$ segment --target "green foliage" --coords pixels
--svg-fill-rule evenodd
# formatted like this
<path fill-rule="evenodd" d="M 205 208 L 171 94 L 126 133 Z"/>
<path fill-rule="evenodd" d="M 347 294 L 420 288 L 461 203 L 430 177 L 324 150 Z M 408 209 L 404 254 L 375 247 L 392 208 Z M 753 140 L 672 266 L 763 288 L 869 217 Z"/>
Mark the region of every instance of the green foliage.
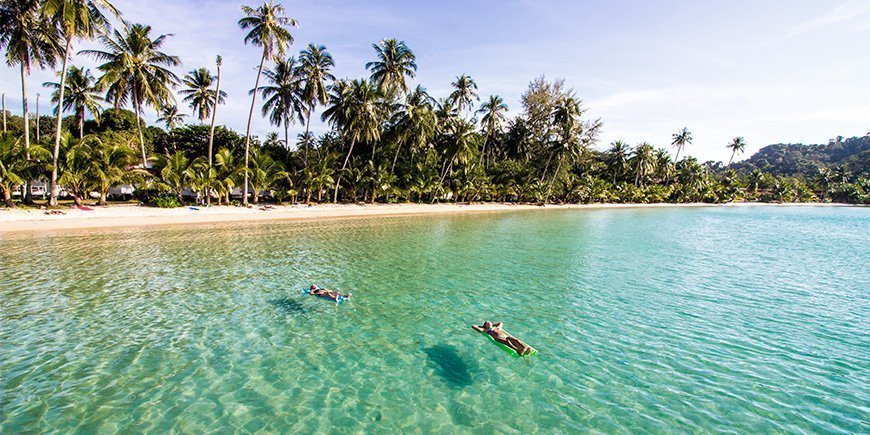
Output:
<path fill-rule="evenodd" d="M 154 197 L 152 200 L 152 205 L 161 208 L 175 208 L 183 206 L 182 202 L 181 202 L 177 196 L 170 194 L 165 194 Z"/>

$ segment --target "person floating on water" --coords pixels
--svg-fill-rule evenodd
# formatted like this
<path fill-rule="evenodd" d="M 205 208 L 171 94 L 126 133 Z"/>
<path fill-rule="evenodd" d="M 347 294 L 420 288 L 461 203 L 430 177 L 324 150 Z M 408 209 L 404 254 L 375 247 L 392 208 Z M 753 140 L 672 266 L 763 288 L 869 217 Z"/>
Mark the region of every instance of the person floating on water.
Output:
<path fill-rule="evenodd" d="M 476 331 L 487 334 L 497 341 L 507 346 L 522 356 L 531 353 L 533 349 L 516 338 L 504 332 L 503 323 L 499 322 L 494 324 L 489 321 L 485 321 L 482 326 L 472 325 L 472 328 Z"/>
<path fill-rule="evenodd" d="M 334 301 L 339 302 L 339 298 L 349 299 L 352 295 L 352 293 L 344 294 L 329 289 L 321 288 L 314 284 L 310 285 L 309 294 L 311 295 L 318 296 L 327 298 Z"/>

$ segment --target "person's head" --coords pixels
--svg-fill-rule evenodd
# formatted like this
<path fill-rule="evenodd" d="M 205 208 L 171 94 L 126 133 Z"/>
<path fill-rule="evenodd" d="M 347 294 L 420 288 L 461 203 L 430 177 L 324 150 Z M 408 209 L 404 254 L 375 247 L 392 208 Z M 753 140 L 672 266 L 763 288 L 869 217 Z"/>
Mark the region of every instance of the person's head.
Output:
<path fill-rule="evenodd" d="M 487 329 L 491 329 L 492 327 L 492 323 L 489 321 L 485 321 L 483 325 L 484 328 Z"/>
<path fill-rule="evenodd" d="M 318 288 L 318 286 L 314 284 L 313 283 L 310 287 L 310 290 L 313 291 L 317 290 Z"/>

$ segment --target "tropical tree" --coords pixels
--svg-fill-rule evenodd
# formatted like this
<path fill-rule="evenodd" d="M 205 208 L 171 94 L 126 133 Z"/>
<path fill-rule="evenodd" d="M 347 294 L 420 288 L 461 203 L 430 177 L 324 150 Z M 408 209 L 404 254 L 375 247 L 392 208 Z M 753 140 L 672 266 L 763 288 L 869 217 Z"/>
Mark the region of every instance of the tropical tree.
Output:
<path fill-rule="evenodd" d="M 62 80 L 64 88 L 61 92 L 61 83 L 53 82 L 46 82 L 42 85 L 53 90 L 51 103 L 57 105 L 63 93 L 63 103 L 55 108 L 56 113 L 59 107 L 64 111 L 72 110 L 75 114 L 79 132 L 79 139 L 83 138 L 84 122 L 87 113 L 91 114 L 98 123 L 100 119 L 101 104 L 104 100 L 94 78 L 89 69 L 73 66 L 67 69 L 66 79 Z M 58 141 L 58 150 L 60 145 Z"/>
<path fill-rule="evenodd" d="M 289 145 L 289 127 L 298 117 L 302 122 L 302 115 L 305 111 L 303 99 L 303 87 L 301 79 L 297 74 L 297 66 L 295 58 L 291 57 L 285 60 L 278 60 L 273 68 L 262 72 L 268 84 L 258 88 L 264 101 L 262 109 L 262 115 L 267 116 L 271 124 L 284 127 L 284 143 Z"/>
<path fill-rule="evenodd" d="M 461 113 L 465 109 L 471 108 L 473 101 L 480 100 L 477 94 L 478 86 L 474 80 L 470 76 L 463 74 L 456 79 L 451 85 L 455 90 L 450 94 L 449 99 L 456 107 L 457 111 Z"/>
<path fill-rule="evenodd" d="M 172 130 L 176 128 L 179 124 L 183 123 L 183 120 L 187 115 L 180 113 L 176 105 L 168 105 L 162 108 L 160 116 L 156 121 L 165 123 L 168 130 Z"/>
<path fill-rule="evenodd" d="M 30 179 L 42 169 L 46 169 L 46 162 L 50 160 L 51 155 L 47 150 L 36 144 L 32 145 L 28 148 L 24 147 L 20 138 L 13 139 L 11 134 L 0 134 L 0 192 L 1 190 L 6 207 L 13 207 L 12 193 L 17 186 L 24 184 L 26 180 Z"/>
<path fill-rule="evenodd" d="M 366 69 L 371 71 L 370 79 L 385 96 L 392 98 L 398 93 L 407 93 L 408 87 L 406 79 L 414 79 L 417 68 L 415 55 L 407 46 L 405 42 L 394 39 L 385 39 L 373 45 L 378 60 L 365 64 Z"/>
<path fill-rule="evenodd" d="M 653 147 L 645 142 L 640 144 L 635 148 L 633 160 L 635 173 L 635 186 L 641 187 L 645 185 L 648 178 L 654 172 L 656 160 Z"/>
<path fill-rule="evenodd" d="M 394 173 L 397 160 L 403 145 L 409 145 L 413 151 L 423 147 L 435 136 L 438 120 L 433 107 L 434 101 L 422 86 L 418 86 L 407 95 L 401 109 L 397 114 L 394 122 L 398 133 L 398 141 L 390 172 Z"/>
<path fill-rule="evenodd" d="M 275 161 L 268 153 L 259 148 L 256 147 L 251 150 L 250 170 L 250 182 L 253 192 L 253 203 L 258 205 L 259 194 L 263 191 L 274 187 L 275 183 L 282 179 L 286 179 L 290 176 L 284 169 L 280 162 Z"/>
<path fill-rule="evenodd" d="M 62 136 L 61 144 L 66 150 L 61 174 L 58 180 L 59 183 L 67 188 L 73 196 L 74 203 L 78 206 L 82 205 L 82 201 L 92 185 L 91 148 L 87 142 L 83 141 L 78 141 L 70 146 L 66 146 L 73 142 L 72 137 L 67 131 Z"/>
<path fill-rule="evenodd" d="M 485 139 L 481 156 L 481 163 L 486 156 L 486 162 L 485 167 L 489 168 L 489 156 L 492 152 L 493 145 L 491 143 L 501 134 L 503 127 L 506 122 L 506 115 L 508 107 L 501 97 L 496 95 L 491 95 L 488 100 L 483 103 L 477 113 L 482 115 L 481 122 L 481 126 L 485 136 Z"/>
<path fill-rule="evenodd" d="M 629 157 L 630 151 L 628 146 L 622 141 L 618 140 L 613 142 L 607 153 L 606 162 L 612 174 L 612 183 L 616 184 L 619 179 L 624 175 L 628 168 Z"/>
<path fill-rule="evenodd" d="M 161 35 L 152 39 L 150 25 L 134 24 L 124 29 L 124 33 L 115 30 L 112 38 L 104 34 L 98 38 L 107 50 L 85 50 L 81 52 L 105 62 L 97 68 L 103 72 L 103 76 L 99 79 L 98 84 L 102 89 L 107 89 L 107 100 L 113 102 L 115 108 L 120 108 L 128 101 L 132 101 L 135 114 L 143 169 L 147 166 L 147 156 L 141 120 L 143 105 L 149 104 L 159 111 L 173 100 L 171 89 L 178 81 L 178 77 L 167 68 L 181 64 L 179 58 L 160 51 L 169 35 Z"/>
<path fill-rule="evenodd" d="M 677 152 L 673 162 L 679 162 L 679 155 L 682 149 L 693 142 L 692 133 L 685 127 L 677 133 L 672 134 L 672 140 L 671 145 L 677 148 Z"/>
<path fill-rule="evenodd" d="M 96 136 L 89 136 L 85 138 L 90 148 L 90 159 L 91 169 L 90 174 L 93 185 L 100 194 L 98 205 L 105 205 L 108 191 L 111 187 L 126 181 L 131 181 L 134 176 L 141 174 L 147 174 L 144 169 L 130 169 L 136 162 L 135 151 L 125 144 L 114 141 L 105 141 Z"/>
<path fill-rule="evenodd" d="M 213 97 L 216 101 L 213 101 L 213 107 L 210 128 L 208 146 L 208 156 L 209 166 L 212 166 L 213 162 L 213 149 L 215 125 L 218 102 L 216 100 L 218 95 L 223 95 L 220 89 L 221 73 L 222 59 L 219 54 L 216 58 L 217 75 L 216 78 L 216 88 Z"/>
<path fill-rule="evenodd" d="M 174 192 L 180 202 L 183 202 L 183 190 L 187 182 L 193 177 L 194 173 L 191 163 L 186 155 L 181 151 L 176 151 L 175 153 L 158 156 L 156 165 L 159 169 L 162 182 Z"/>
<path fill-rule="evenodd" d="M 746 145 L 743 137 L 735 137 L 726 147 L 731 150 L 732 150 L 732 154 L 728 164 L 729 165 L 732 163 L 733 159 L 737 153 L 742 153 L 744 150 Z"/>
<path fill-rule="evenodd" d="M 57 96 L 52 101 L 61 104 L 66 101 L 64 94 L 66 90 L 65 79 L 74 77 L 67 74 L 67 63 L 70 57 L 73 41 L 79 38 L 89 40 L 106 33 L 110 27 L 108 20 L 104 14 L 105 10 L 119 19 L 120 13 L 108 0 L 44 0 L 43 7 L 45 14 L 50 17 L 64 46 L 62 54 L 62 67 L 59 73 L 60 81 L 57 91 Z M 49 205 L 56 206 L 59 189 L 57 185 L 57 170 L 61 138 L 62 110 L 57 109 L 56 117 L 55 140 L 53 158 L 53 166 L 50 185 L 50 195 Z M 80 118 L 80 133 L 82 129 L 83 112 Z"/>
<path fill-rule="evenodd" d="M 227 95 L 226 92 L 213 90 L 212 86 L 216 79 L 207 68 L 198 68 L 185 75 L 182 82 L 185 88 L 179 91 L 180 95 L 184 95 L 183 101 L 188 103 L 199 121 L 204 123 L 210 116 L 216 104 L 223 104 Z"/>
<path fill-rule="evenodd" d="M 308 164 L 308 150 L 310 146 L 310 123 L 312 114 L 318 105 L 326 104 L 329 100 L 328 86 L 336 78 L 331 74 L 331 70 L 334 66 L 334 60 L 324 45 L 309 44 L 299 55 L 299 76 L 304 82 L 302 93 L 302 100 L 305 107 L 306 129 L 303 137 L 304 143 L 303 165 L 307 170 Z"/>
<path fill-rule="evenodd" d="M 232 191 L 238 184 L 241 173 L 240 167 L 237 163 L 234 155 L 228 148 L 220 148 L 214 156 L 214 166 L 217 170 L 216 179 L 216 188 L 218 195 L 218 205 L 220 205 L 220 197 L 225 197 L 228 205 L 230 202 L 230 195 Z"/>
<path fill-rule="evenodd" d="M 330 106 L 323 114 L 323 120 L 330 123 L 343 134 L 345 138 L 350 139 L 350 145 L 335 184 L 334 197 L 333 201 L 338 202 L 338 191 L 341 185 L 342 175 L 353 152 L 355 144 L 360 141 L 369 142 L 380 140 L 381 134 L 381 123 L 385 116 L 385 106 L 383 102 L 383 93 L 374 85 L 364 80 L 355 80 L 351 82 L 338 81 L 333 89 L 330 99 Z M 374 160 L 375 150 L 374 147 L 372 156 Z"/>
<path fill-rule="evenodd" d="M 238 23 L 241 29 L 248 31 L 244 39 L 245 44 L 251 44 L 262 48 L 262 54 L 254 87 L 255 90 L 260 88 L 260 79 L 266 61 L 283 56 L 288 47 L 292 44 L 293 38 L 287 27 L 297 27 L 297 20 L 285 16 L 286 10 L 282 5 L 270 0 L 258 7 L 242 6 L 242 11 L 245 15 Z M 252 101 L 247 124 L 245 142 L 245 165 L 243 195 L 243 204 L 248 205 L 248 169 L 249 165 L 250 131 L 257 95 L 255 91 L 252 95 Z"/>

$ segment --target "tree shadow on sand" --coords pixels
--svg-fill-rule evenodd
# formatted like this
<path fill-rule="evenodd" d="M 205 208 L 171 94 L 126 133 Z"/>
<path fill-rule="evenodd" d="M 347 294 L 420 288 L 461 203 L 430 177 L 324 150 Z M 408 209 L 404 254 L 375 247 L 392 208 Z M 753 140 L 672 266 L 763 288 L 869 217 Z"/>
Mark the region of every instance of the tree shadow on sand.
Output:
<path fill-rule="evenodd" d="M 302 304 L 292 299 L 284 297 L 286 298 L 274 299 L 266 301 L 272 305 L 276 307 L 281 312 L 286 314 L 297 315 L 303 315 L 307 314 L 307 311 Z"/>
<path fill-rule="evenodd" d="M 448 345 L 441 344 L 424 349 L 430 364 L 435 369 L 435 373 L 441 377 L 451 388 L 463 388 L 472 384 L 473 382 L 471 375 L 472 371 L 476 371 L 478 369 L 475 363 L 468 364 L 458 352 L 455 347 Z"/>

